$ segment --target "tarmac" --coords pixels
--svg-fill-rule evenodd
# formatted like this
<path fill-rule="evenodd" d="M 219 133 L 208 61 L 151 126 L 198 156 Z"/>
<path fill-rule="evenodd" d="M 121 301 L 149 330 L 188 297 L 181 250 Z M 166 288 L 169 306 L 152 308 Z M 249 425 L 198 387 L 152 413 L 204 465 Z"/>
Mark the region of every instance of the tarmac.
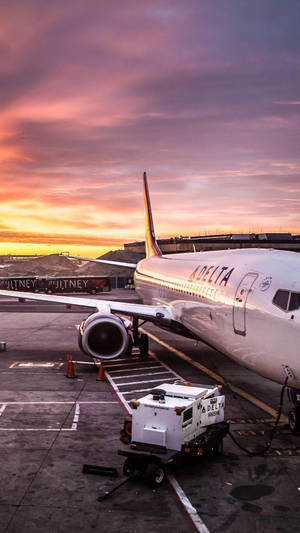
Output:
<path fill-rule="evenodd" d="M 19 302 L 1 298 L 1 340 L 7 342 L 7 351 L 0 353 L 0 461 L 1 475 L 0 498 L 0 533 L 93 532 L 115 533 L 148 532 L 163 533 L 167 530 L 182 533 L 194 531 L 209 532 L 289 532 L 299 530 L 300 468 L 300 436 L 294 436 L 285 425 L 289 405 L 285 397 L 282 419 L 268 455 L 251 457 L 238 448 L 228 436 L 224 439 L 224 452 L 220 457 L 199 459 L 185 463 L 170 472 L 170 482 L 155 490 L 150 489 L 141 481 L 132 481 L 101 503 L 96 500 L 117 481 L 113 478 L 82 474 L 83 463 L 117 468 L 121 479 L 124 459 L 118 455 L 119 437 L 125 414 L 126 400 L 147 394 L 136 390 L 146 390 L 178 375 L 191 382 L 212 384 L 225 382 L 223 390 L 226 396 L 226 419 L 230 420 L 231 431 L 240 443 L 251 450 L 261 449 L 268 439 L 278 406 L 281 387 L 252 373 L 205 345 L 169 333 L 147 324 L 142 327 L 151 334 L 149 365 L 137 359 L 106 364 L 107 381 L 96 381 L 98 369 L 89 358 L 79 351 L 75 326 L 91 311 L 42 303 Z M 99 298 L 135 301 L 135 292 L 118 289 Z M 67 379 L 64 374 L 67 354 L 73 354 L 77 379 Z"/>

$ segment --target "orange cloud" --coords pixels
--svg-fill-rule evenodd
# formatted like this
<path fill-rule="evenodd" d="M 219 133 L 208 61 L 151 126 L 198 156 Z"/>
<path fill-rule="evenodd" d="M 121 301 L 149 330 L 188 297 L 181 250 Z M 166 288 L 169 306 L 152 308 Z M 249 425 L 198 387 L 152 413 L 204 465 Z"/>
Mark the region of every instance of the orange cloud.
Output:
<path fill-rule="evenodd" d="M 58 247 L 68 245 L 72 246 L 77 245 L 75 246 L 104 247 L 114 247 L 123 245 L 123 240 L 117 238 L 95 237 L 86 237 L 86 236 L 70 234 L 66 235 L 61 234 L 31 233 L 12 231 L 7 231 L 0 229 L 0 242 L 5 243 L 12 243 L 10 242 L 18 243 L 39 244 L 54 245 Z"/>

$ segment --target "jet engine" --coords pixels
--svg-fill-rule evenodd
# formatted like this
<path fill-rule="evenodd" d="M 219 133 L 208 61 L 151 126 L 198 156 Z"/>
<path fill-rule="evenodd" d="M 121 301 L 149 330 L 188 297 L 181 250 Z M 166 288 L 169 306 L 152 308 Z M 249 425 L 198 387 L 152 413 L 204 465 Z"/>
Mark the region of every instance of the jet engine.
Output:
<path fill-rule="evenodd" d="M 110 314 L 95 313 L 91 315 L 80 324 L 79 331 L 79 346 L 82 351 L 93 358 L 102 359 L 113 359 L 125 353 L 129 344 L 130 336 L 127 328 L 122 319 L 117 316 Z"/>

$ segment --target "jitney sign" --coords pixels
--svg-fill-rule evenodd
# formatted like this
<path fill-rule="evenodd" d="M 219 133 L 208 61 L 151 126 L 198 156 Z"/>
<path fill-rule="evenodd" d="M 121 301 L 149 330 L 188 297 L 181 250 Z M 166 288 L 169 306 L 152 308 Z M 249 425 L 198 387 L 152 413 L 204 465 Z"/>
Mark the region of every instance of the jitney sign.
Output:
<path fill-rule="evenodd" d="M 221 286 L 223 283 L 225 287 L 231 275 L 235 268 L 228 269 L 230 268 L 226 266 L 219 266 L 211 265 L 213 266 L 204 265 L 206 266 L 199 265 L 191 274 L 188 279 L 189 282 L 205 282 Z"/>

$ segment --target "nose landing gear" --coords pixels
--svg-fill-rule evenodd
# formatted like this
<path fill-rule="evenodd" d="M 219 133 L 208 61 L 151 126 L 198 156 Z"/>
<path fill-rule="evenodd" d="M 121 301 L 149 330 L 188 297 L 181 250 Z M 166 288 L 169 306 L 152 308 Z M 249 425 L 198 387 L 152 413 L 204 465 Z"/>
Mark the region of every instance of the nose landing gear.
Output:
<path fill-rule="evenodd" d="M 291 431 L 292 429 L 293 434 L 298 435 L 300 434 L 300 391 L 299 389 L 289 388 L 288 391 L 288 397 L 291 403 L 293 403 L 294 407 L 289 411 L 289 424 Z"/>

